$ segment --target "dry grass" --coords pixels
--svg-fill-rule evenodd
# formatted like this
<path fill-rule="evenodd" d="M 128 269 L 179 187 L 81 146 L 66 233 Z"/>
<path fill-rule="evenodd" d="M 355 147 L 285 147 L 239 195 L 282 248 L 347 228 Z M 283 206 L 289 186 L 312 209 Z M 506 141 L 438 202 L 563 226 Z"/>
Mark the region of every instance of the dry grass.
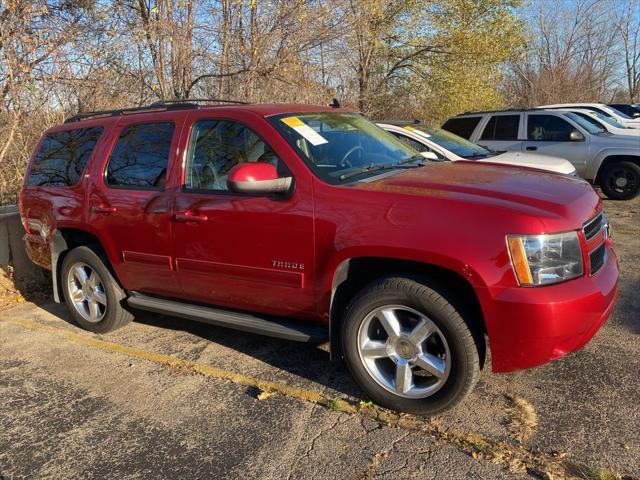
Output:
<path fill-rule="evenodd" d="M 532 436 L 538 425 L 538 417 L 534 407 L 524 398 L 517 396 L 508 396 L 509 403 L 508 412 L 509 417 L 508 428 L 511 434 L 520 442 L 524 441 Z"/>
<path fill-rule="evenodd" d="M 25 299 L 15 287 L 10 277 L 10 273 L 8 274 L 2 269 L 0 269 L 0 310 L 4 310 L 20 303 L 24 303 Z"/>

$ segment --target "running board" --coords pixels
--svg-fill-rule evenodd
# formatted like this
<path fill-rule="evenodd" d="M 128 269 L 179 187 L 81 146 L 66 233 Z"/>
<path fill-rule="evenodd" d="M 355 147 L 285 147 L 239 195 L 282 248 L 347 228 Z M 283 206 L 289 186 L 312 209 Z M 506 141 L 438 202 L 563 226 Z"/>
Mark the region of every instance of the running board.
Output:
<path fill-rule="evenodd" d="M 126 302 L 132 307 L 142 310 L 184 318 L 209 324 L 292 341 L 315 343 L 322 343 L 328 340 L 328 328 L 312 324 L 308 324 L 278 317 L 263 315 L 257 316 L 253 314 L 237 312 L 148 296 L 137 292 L 131 292 Z"/>

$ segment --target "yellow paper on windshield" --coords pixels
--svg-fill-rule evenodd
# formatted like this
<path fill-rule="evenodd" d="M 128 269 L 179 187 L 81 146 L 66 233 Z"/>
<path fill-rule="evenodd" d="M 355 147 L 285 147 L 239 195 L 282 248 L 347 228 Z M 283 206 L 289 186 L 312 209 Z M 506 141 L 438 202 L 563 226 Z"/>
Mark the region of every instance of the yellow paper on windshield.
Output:
<path fill-rule="evenodd" d="M 281 121 L 287 125 L 292 128 L 303 126 L 306 125 L 297 117 L 294 116 L 290 117 L 282 118 Z"/>
<path fill-rule="evenodd" d="M 314 146 L 322 144 L 328 143 L 328 141 L 314 130 L 303 122 L 297 117 L 293 116 L 294 117 L 287 117 L 280 120 L 287 125 L 303 137 L 310 143 Z"/>
<path fill-rule="evenodd" d="M 412 126 L 404 126 L 403 128 L 416 134 L 426 138 L 430 138 L 432 136 Z"/>

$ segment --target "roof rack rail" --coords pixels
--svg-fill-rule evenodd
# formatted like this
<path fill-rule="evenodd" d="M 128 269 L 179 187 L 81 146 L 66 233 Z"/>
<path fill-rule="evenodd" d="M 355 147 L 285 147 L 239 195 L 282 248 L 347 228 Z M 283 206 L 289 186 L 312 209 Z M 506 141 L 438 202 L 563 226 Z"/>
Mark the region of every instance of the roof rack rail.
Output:
<path fill-rule="evenodd" d="M 216 103 L 239 104 L 245 105 L 249 103 L 248 102 L 230 99 L 206 98 L 185 98 L 187 99 L 169 100 L 163 100 L 155 102 L 151 106 L 164 105 L 180 104 L 184 103 L 186 104 L 193 103 Z"/>
<path fill-rule="evenodd" d="M 119 116 L 150 111 L 165 111 L 174 110 L 197 109 L 201 107 L 200 103 L 216 103 L 239 104 L 247 104 L 247 102 L 234 100 L 216 99 L 203 99 L 197 98 L 195 99 L 168 100 L 158 101 L 146 106 L 134 107 L 119 109 L 82 112 L 65 119 L 63 123 L 70 123 L 93 118 Z"/>

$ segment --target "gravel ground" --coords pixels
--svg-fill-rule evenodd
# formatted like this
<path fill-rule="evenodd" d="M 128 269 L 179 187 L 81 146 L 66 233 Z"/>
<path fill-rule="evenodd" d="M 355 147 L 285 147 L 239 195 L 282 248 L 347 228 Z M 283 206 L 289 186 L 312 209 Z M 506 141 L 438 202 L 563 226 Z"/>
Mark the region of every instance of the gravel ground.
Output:
<path fill-rule="evenodd" d="M 269 479 L 416 478 L 513 478 L 575 475 L 582 478 L 602 478 L 609 471 L 627 478 L 640 478 L 640 262 L 640 198 L 630 202 L 605 201 L 605 210 L 613 226 L 614 244 L 622 269 L 620 298 L 611 318 L 583 350 L 536 369 L 501 375 L 484 372 L 479 386 L 465 404 L 435 419 L 399 417 L 368 407 L 356 412 L 354 407 L 363 397 L 341 363 L 329 363 L 326 347 L 290 343 L 156 315 L 142 314 L 128 327 L 105 336 L 93 335 L 74 326 L 64 306 L 46 302 L 20 304 L 0 313 L 0 478 L 255 478 Z M 281 393 L 263 394 L 271 388 Z"/>

